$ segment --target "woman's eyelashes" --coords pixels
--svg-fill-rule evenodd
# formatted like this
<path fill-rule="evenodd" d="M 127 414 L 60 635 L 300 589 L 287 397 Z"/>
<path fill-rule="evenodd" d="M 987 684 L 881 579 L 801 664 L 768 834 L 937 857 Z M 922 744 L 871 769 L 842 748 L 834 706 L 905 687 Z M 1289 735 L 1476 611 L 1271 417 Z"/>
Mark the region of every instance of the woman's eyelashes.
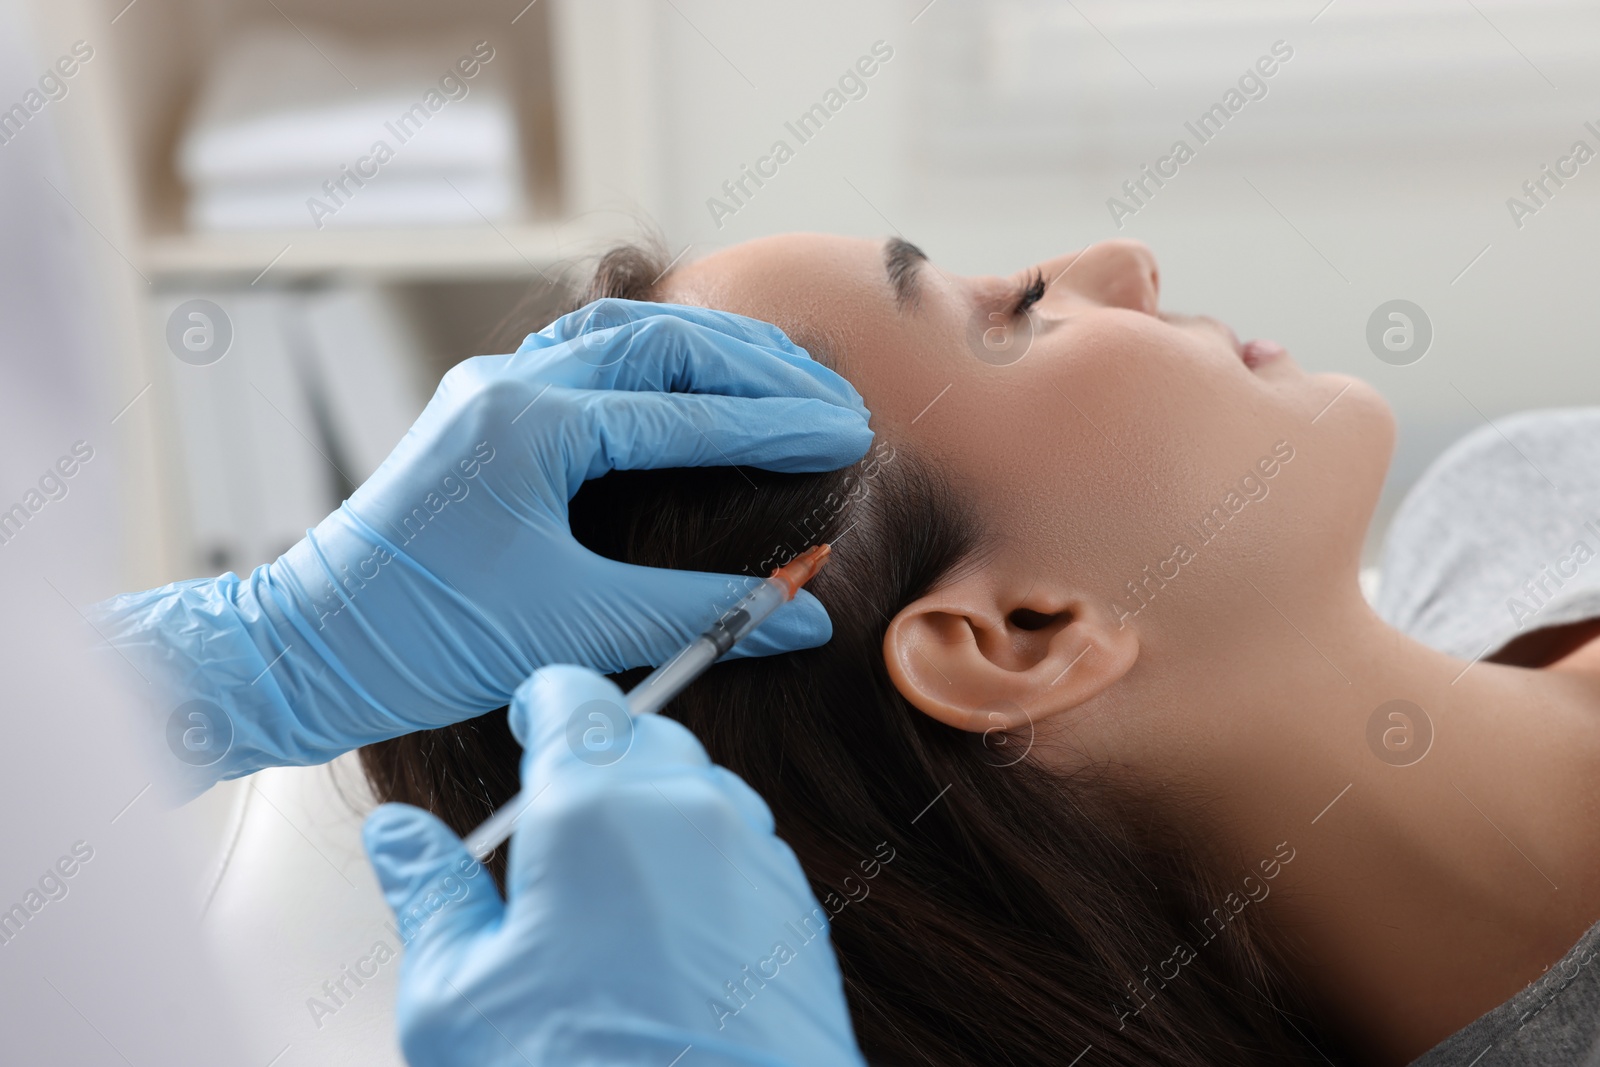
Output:
<path fill-rule="evenodd" d="M 1024 286 L 1016 299 L 1013 309 L 1013 315 L 1024 315 L 1041 300 L 1045 293 L 1047 285 L 1039 269 L 1035 268 L 1030 273 Z"/>

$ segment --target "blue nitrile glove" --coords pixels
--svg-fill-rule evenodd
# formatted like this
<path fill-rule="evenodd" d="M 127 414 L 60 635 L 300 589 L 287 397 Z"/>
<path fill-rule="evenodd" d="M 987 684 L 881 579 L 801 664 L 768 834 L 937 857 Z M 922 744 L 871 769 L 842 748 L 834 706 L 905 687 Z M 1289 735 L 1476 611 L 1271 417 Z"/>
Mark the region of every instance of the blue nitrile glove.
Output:
<path fill-rule="evenodd" d="M 527 338 L 515 354 L 471 358 L 448 372 L 421 417 L 370 479 L 286 554 L 242 580 L 230 574 L 117 597 L 98 607 L 98 629 L 173 705 L 167 743 L 190 769 L 190 789 L 273 765 L 321 763 L 359 745 L 475 716 L 505 704 L 518 684 L 540 665 L 575 661 L 605 672 L 661 662 L 709 624 L 745 587 L 727 576 L 632 567 L 598 557 L 571 538 L 566 507 L 583 482 L 613 469 L 740 464 L 787 472 L 832 470 L 861 458 L 871 441 L 866 409 L 848 382 L 811 359 L 770 324 L 709 309 L 604 299 Z M 804 594 L 768 619 L 735 653 L 760 654 L 821 644 L 832 632 L 821 603 Z"/>
<path fill-rule="evenodd" d="M 847 1067 L 864 1064 L 856 1046 L 826 919 L 791 849 L 777 837 L 767 804 L 736 775 L 711 763 L 697 739 L 679 723 L 653 714 L 630 719 L 617 686 L 582 667 L 560 666 L 539 670 L 515 693 L 509 723 L 523 746 L 522 786 L 535 794 L 511 838 L 505 902 L 456 836 L 434 816 L 408 805 L 382 805 L 366 821 L 364 843 L 406 944 L 396 1007 L 401 1043 L 411 1067 L 560 1064 L 564 1067 L 779 1067 Z"/>

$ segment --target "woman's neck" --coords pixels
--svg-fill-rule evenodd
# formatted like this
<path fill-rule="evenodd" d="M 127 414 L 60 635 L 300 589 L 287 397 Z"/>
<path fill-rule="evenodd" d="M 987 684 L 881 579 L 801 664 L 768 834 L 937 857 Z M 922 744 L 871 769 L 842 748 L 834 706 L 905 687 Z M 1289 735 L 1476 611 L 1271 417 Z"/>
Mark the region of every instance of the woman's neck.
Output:
<path fill-rule="evenodd" d="M 1297 746 L 1254 783 L 1241 783 L 1232 814 L 1250 849 L 1287 839 L 1297 852 L 1265 904 L 1266 915 L 1290 941 L 1315 1002 L 1331 1008 L 1330 1023 L 1353 1037 L 1374 1062 L 1404 1063 L 1517 992 L 1563 955 L 1600 915 L 1600 754 L 1600 650 L 1591 644 L 1546 671 L 1455 660 L 1412 641 L 1378 620 L 1363 601 L 1340 608 L 1341 622 L 1316 637 L 1326 660 L 1349 665 L 1342 685 L 1319 662 L 1277 692 L 1262 692 L 1260 710 L 1292 708 Z"/>

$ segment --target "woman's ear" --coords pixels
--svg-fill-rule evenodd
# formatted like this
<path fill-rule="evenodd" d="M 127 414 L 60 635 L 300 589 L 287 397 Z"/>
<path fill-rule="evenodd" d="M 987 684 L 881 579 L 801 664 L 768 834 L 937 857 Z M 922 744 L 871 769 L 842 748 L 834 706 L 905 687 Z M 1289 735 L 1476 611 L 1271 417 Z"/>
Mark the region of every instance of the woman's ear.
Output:
<path fill-rule="evenodd" d="M 902 609 L 889 626 L 883 645 L 886 665 L 894 685 L 909 702 L 941 722 L 973 732 L 1016 728 L 1076 709 L 1109 688 L 1125 675 L 1138 657 L 1139 644 L 1135 628 L 1121 624 L 1107 607 L 1083 594 L 1036 583 L 1018 589 L 993 572 L 977 571 L 944 585 Z"/>

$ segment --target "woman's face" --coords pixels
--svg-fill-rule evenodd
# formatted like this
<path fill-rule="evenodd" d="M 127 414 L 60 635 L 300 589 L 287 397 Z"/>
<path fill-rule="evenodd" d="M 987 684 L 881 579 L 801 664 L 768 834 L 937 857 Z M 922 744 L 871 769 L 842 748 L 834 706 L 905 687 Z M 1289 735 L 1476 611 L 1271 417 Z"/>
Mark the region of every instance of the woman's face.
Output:
<path fill-rule="evenodd" d="M 777 324 L 803 345 L 823 346 L 864 397 L 879 435 L 942 471 L 982 518 L 995 546 L 971 588 L 947 605 L 954 615 L 918 629 L 922 645 L 912 658 L 936 666 L 926 680 L 933 704 L 941 685 L 971 704 L 959 663 L 933 647 L 973 641 L 987 661 L 1028 680 L 1013 693 L 1000 686 L 990 700 L 1022 706 L 1030 721 L 1066 710 L 1078 745 L 1163 773 L 1177 756 L 1170 746 L 1196 730 L 1192 722 L 1158 722 L 1150 701 L 1196 697 L 1196 686 L 1228 699 L 1218 671 L 1246 667 L 1253 637 L 1356 596 L 1360 548 L 1387 466 L 1394 432 L 1388 407 L 1366 383 L 1336 375 L 1307 373 L 1270 341 L 1241 345 L 1228 325 L 1161 309 L 1156 258 L 1138 241 L 1108 241 L 1021 268 L 1011 277 L 954 276 L 904 242 L 789 234 L 740 244 L 680 268 L 667 278 L 663 300 L 718 307 Z M 1042 687 L 1033 668 L 1083 652 L 1055 686 Z M 1091 660 L 1113 669 L 1096 685 L 1073 690 L 1074 679 L 1095 680 Z M 1076 692 L 1058 709 L 1051 698 Z"/>

